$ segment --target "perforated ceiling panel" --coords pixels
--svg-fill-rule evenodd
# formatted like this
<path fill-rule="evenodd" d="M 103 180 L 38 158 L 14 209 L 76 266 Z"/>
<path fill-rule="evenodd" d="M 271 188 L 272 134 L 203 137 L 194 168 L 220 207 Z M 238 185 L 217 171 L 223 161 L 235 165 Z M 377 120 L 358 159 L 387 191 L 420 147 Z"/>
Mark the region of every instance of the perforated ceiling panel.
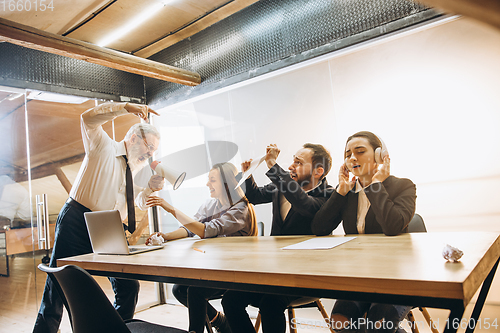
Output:
<path fill-rule="evenodd" d="M 145 78 L 148 103 L 157 107 L 171 104 L 274 70 L 330 52 L 440 15 L 435 12 L 411 1 L 401 0 L 261 0 L 253 5 L 174 45 L 150 57 L 150 59 L 178 67 L 198 72 L 202 77 L 202 83 L 194 88 Z"/>
<path fill-rule="evenodd" d="M 0 85 L 19 87 L 92 97 L 115 99 L 119 100 L 121 95 L 131 98 L 144 99 L 144 87 L 143 76 L 132 74 L 79 60 L 30 49 L 4 42 L 0 44 Z"/>

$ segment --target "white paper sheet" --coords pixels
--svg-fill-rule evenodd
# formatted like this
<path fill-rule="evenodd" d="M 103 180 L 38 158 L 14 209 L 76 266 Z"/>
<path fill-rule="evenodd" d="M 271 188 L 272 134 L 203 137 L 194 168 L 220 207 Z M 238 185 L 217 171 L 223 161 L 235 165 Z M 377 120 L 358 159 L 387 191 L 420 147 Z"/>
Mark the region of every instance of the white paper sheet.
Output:
<path fill-rule="evenodd" d="M 311 239 L 291 245 L 281 248 L 287 250 L 320 249 L 330 249 L 337 246 L 347 242 L 356 238 L 357 237 L 316 237 Z"/>
<path fill-rule="evenodd" d="M 256 159 L 253 159 L 248 170 L 243 174 L 241 179 L 235 188 L 235 189 L 242 185 L 246 179 L 250 177 L 252 174 L 257 168 L 265 159 L 266 154 L 260 158 Z"/>

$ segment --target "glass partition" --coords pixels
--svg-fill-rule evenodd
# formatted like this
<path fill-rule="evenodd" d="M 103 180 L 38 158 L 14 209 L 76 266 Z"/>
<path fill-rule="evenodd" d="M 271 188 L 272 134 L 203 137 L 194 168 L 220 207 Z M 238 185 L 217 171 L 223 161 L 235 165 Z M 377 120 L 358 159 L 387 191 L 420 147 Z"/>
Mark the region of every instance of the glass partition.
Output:
<path fill-rule="evenodd" d="M 0 147 L 0 285 L 2 285 L 0 296 L 2 306 L 1 311 L 3 318 L 10 318 L 11 322 L 2 322 L 2 328 L 12 331 L 17 331 L 29 315 L 31 326 L 34 321 L 38 308 L 37 288 L 40 283 L 33 258 L 37 255 L 38 244 L 36 223 L 34 222 L 29 181 L 30 174 L 29 163 L 29 148 L 27 144 L 25 97 L 24 90 L 7 87 L 0 87 L 0 139 L 2 143 Z"/>
<path fill-rule="evenodd" d="M 2 328 L 12 331 L 31 331 L 39 308 L 46 278 L 46 274 L 41 272 L 35 267 L 42 262 L 48 262 L 53 246 L 55 225 L 59 211 L 67 199 L 84 157 L 84 150 L 80 128 L 80 115 L 86 110 L 104 102 L 92 99 L 35 91 L 4 87 L 0 87 L 0 133 L 2 145 L 0 145 L 0 283 L 2 287 L 0 291 L 2 317 L 13 319 L 2 323 Z M 127 115 L 118 118 L 113 122 L 106 123 L 103 128 L 110 137 L 119 141 L 123 139 L 130 126 L 139 121 L 138 117 Z M 159 302 L 159 291 L 156 283 L 141 281 L 141 290 L 137 310 L 141 310 Z M 148 213 L 137 210 L 137 220 L 143 222 L 144 227 L 138 238 L 142 243 L 150 233 Z M 104 277 L 95 277 L 110 299 L 115 298 L 109 281 Z M 60 327 L 63 333 L 72 332 L 66 313 Z"/>

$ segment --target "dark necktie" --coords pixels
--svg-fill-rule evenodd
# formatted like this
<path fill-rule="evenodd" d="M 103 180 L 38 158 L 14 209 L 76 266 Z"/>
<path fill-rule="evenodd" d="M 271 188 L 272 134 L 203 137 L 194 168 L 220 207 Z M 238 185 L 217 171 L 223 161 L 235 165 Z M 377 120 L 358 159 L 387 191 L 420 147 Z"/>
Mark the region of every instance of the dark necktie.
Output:
<path fill-rule="evenodd" d="M 134 233 L 136 225 L 135 214 L 134 202 L 133 187 L 132 173 L 131 172 L 126 155 L 122 155 L 126 162 L 126 197 L 127 201 L 128 221 L 128 229 L 130 233 Z"/>

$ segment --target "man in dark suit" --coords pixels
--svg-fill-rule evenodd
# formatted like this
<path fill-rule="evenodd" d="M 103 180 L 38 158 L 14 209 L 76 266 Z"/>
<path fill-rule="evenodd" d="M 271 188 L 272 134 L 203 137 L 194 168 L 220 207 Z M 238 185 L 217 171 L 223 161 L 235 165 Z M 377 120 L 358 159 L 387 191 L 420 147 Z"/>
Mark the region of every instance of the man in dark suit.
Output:
<path fill-rule="evenodd" d="M 272 183 L 258 188 L 252 176 L 245 181 L 247 199 L 253 204 L 273 202 L 273 217 L 271 231 L 271 235 L 312 235 L 311 222 L 317 212 L 330 196 L 333 190 L 328 184 L 325 178 L 331 168 L 331 157 L 329 153 L 322 145 L 307 143 L 293 156 L 293 162 L 286 171 L 275 162 L 280 152 L 276 145 L 272 144 L 267 147 L 265 160 L 269 170 L 266 174 Z M 223 297 L 223 307 L 230 325 L 233 332 L 243 333 L 255 331 L 245 308 L 249 305 L 258 307 L 261 313 L 263 333 L 284 333 L 286 329 L 286 323 L 284 311 L 287 307 L 296 297 L 229 291 Z M 242 171 L 245 172 L 250 166 L 251 160 L 242 163 Z"/>

